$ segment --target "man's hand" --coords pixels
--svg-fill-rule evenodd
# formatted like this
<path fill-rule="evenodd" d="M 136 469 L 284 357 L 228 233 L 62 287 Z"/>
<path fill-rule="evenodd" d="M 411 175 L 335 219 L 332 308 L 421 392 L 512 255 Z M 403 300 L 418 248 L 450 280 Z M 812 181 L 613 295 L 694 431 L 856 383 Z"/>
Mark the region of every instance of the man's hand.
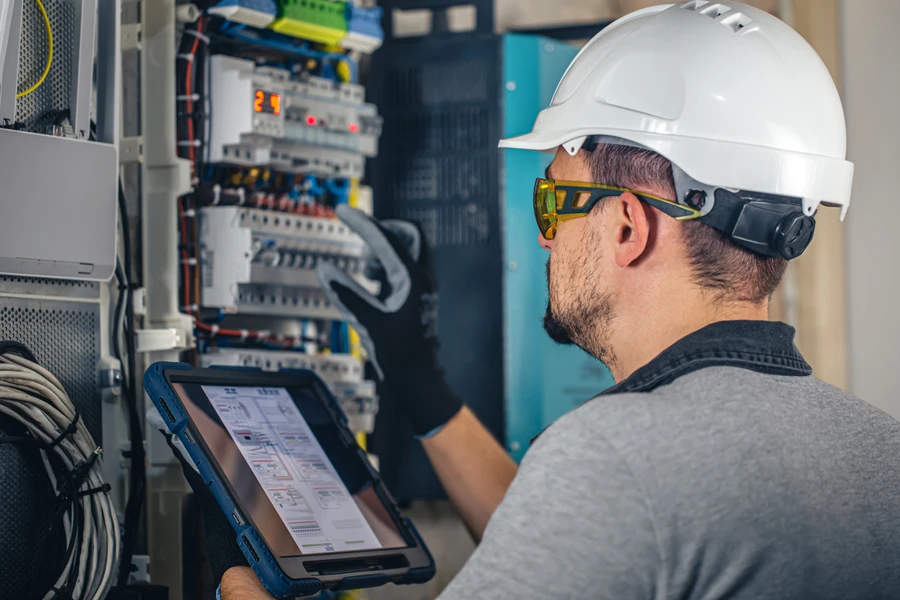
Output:
<path fill-rule="evenodd" d="M 377 299 L 331 263 L 324 263 L 318 267 L 319 279 L 333 303 L 339 307 L 344 317 L 358 332 L 382 384 L 410 419 L 417 434 L 425 437 L 424 447 L 441 481 L 476 540 L 480 538 L 487 522 L 516 473 L 516 466 L 499 444 L 450 389 L 438 361 L 437 319 L 438 293 L 425 242 L 417 226 L 403 221 L 376 222 L 355 209 L 341 205 L 337 210 L 338 217 L 368 245 L 366 276 L 382 282 L 382 289 Z"/>
<path fill-rule="evenodd" d="M 382 291 L 377 298 L 365 290 L 351 277 L 331 263 L 321 263 L 318 268 L 318 277 L 331 302 L 340 309 L 344 319 L 357 331 L 379 378 L 410 419 L 416 434 L 424 436 L 440 428 L 459 412 L 462 403 L 449 387 L 437 357 L 438 350 L 437 329 L 438 294 L 428 255 L 428 249 L 418 228 L 411 223 L 403 221 L 387 221 L 379 223 L 357 210 L 346 205 L 337 207 L 337 216 L 366 243 L 369 254 L 366 261 L 366 276 L 382 282 Z"/>
<path fill-rule="evenodd" d="M 235 567 L 226 571 L 221 581 L 219 596 L 222 600 L 274 600 L 272 596 L 267 592 L 251 568 L 247 567 Z"/>

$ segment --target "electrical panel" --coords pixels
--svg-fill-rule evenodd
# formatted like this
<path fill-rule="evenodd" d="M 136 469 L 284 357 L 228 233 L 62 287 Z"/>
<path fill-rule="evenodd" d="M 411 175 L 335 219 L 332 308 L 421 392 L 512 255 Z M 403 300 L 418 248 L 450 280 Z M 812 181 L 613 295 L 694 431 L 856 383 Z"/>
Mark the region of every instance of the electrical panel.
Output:
<path fill-rule="evenodd" d="M 336 207 L 345 204 L 373 214 L 373 190 L 366 184 L 366 162 L 379 154 L 383 120 L 360 82 L 360 70 L 368 68 L 368 54 L 382 45 L 381 8 L 340 0 L 196 0 L 191 4 L 166 0 L 141 3 L 141 29 L 129 29 L 129 41 L 138 46 L 143 32 L 146 50 L 141 53 L 142 140 L 129 140 L 132 154 L 143 154 L 144 215 L 143 256 L 146 266 L 145 321 L 152 327 L 138 338 L 143 351 L 203 366 L 225 366 L 312 370 L 319 375 L 339 402 L 362 449 L 367 448 L 381 404 L 373 382 L 364 378 L 365 353 L 358 338 L 320 288 L 315 268 L 326 261 L 346 270 L 363 286 L 376 294 L 380 285 L 363 277 L 363 242 L 336 218 Z M 197 553 L 189 546 L 199 535 L 171 526 L 171 515 L 187 515 L 190 508 L 160 475 L 171 465 L 169 446 L 149 435 L 147 492 L 148 547 L 155 581 L 168 585 L 173 600 L 213 595 L 203 581 L 188 581 L 203 570 Z M 145 43 L 152 31 L 152 48 Z"/>
<path fill-rule="evenodd" d="M 365 88 L 357 82 L 357 59 L 381 45 L 381 8 L 361 8 L 352 2 L 321 0 L 226 0 L 206 7 L 205 32 L 187 30 L 181 50 L 194 50 L 196 34 L 216 33 L 197 75 L 185 80 L 179 91 L 180 106 L 195 120 L 182 126 L 181 153 L 195 164 L 193 191 L 183 202 L 181 223 L 183 305 L 195 318 L 200 364 L 256 366 L 266 369 L 307 368 L 321 375 L 346 412 L 354 431 L 372 434 L 378 403 L 373 382 L 363 380 L 361 347 L 319 285 L 315 267 L 324 262 L 334 263 L 375 294 L 380 286 L 362 276 L 363 241 L 334 217 L 337 204 L 349 204 L 372 214 L 372 189 L 362 184 L 366 160 L 377 156 L 383 121 L 374 105 L 366 102 Z"/>

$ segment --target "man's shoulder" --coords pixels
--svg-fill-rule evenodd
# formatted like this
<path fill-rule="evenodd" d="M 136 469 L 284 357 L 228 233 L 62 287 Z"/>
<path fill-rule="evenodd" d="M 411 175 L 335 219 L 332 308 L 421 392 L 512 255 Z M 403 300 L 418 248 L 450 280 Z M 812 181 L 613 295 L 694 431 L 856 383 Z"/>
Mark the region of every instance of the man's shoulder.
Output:
<path fill-rule="evenodd" d="M 641 462 L 656 460 L 666 463 L 692 459 L 693 453 L 700 451 L 716 457 L 718 450 L 760 446 L 789 447 L 797 444 L 798 433 L 829 430 L 840 439 L 865 438 L 855 440 L 864 446 L 872 435 L 893 441 L 900 435 L 900 423 L 873 406 L 838 388 L 809 376 L 776 376 L 735 367 L 711 367 L 690 373 L 651 391 L 599 395 L 566 414 L 546 429 L 534 444 L 536 452 L 543 445 L 551 446 L 568 445 L 587 450 L 600 438 L 627 462 L 634 456 Z"/>
<path fill-rule="evenodd" d="M 648 394 L 626 393 L 607 396 L 598 396 L 585 402 L 553 422 L 533 441 L 532 452 L 557 452 L 564 447 L 567 452 L 581 453 L 586 463 L 601 455 L 596 451 L 617 451 L 623 446 L 622 441 L 630 438 L 645 439 L 647 432 L 653 428 L 652 403 L 648 403 Z"/>

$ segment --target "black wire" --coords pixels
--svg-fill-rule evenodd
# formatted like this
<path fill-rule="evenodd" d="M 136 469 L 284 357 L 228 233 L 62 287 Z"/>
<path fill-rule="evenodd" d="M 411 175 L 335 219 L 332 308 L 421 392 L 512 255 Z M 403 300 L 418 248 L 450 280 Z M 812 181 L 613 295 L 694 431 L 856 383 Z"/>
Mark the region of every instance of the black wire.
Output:
<path fill-rule="evenodd" d="M 130 489 L 125 511 L 122 552 L 118 581 L 118 585 L 126 585 L 131 571 L 142 509 L 146 482 L 145 455 L 141 422 L 142 416 L 139 412 L 136 385 L 137 380 L 134 332 L 133 280 L 131 235 L 124 190 L 120 180 L 118 192 L 118 202 L 122 223 L 122 234 L 124 257 L 124 287 L 121 270 L 117 269 L 120 285 L 120 293 L 115 314 L 114 336 L 113 347 L 118 359 L 122 362 L 118 340 L 118 329 L 120 320 L 122 296 L 124 295 L 125 314 L 123 327 L 126 333 L 127 370 L 123 368 L 122 383 L 123 400 L 128 409 L 130 444 Z"/>
<path fill-rule="evenodd" d="M 128 288 L 128 282 L 126 278 L 120 261 L 117 259 L 115 272 L 118 283 L 118 292 L 116 306 L 114 312 L 112 327 L 112 338 L 113 356 L 117 358 L 121 364 L 120 334 L 119 329 L 122 325 L 123 312 L 125 304 L 125 293 Z"/>
<path fill-rule="evenodd" d="M 57 479 L 57 488 L 52 491 L 56 496 L 56 504 L 54 510 L 43 531 L 39 532 L 39 555 L 46 558 L 39 563 L 32 583 L 33 597 L 42 597 L 54 585 L 70 556 L 72 560 L 63 590 L 70 591 L 70 586 L 74 585 L 80 554 L 82 529 L 80 512 L 81 508 L 77 494 L 78 480 L 74 479 L 75 471 L 78 466 L 73 457 L 64 446 L 59 446 L 57 451 L 63 454 L 74 465 L 72 470 L 67 469 L 61 457 L 54 452 L 46 454 Z M 66 545 L 61 547 L 60 541 L 64 539 L 64 519 L 66 514 L 70 515 L 72 526 L 71 534 Z M 77 483 L 74 493 L 70 493 Z M 48 544 L 55 542 L 49 549 Z M 57 565 L 57 570 L 52 569 Z"/>

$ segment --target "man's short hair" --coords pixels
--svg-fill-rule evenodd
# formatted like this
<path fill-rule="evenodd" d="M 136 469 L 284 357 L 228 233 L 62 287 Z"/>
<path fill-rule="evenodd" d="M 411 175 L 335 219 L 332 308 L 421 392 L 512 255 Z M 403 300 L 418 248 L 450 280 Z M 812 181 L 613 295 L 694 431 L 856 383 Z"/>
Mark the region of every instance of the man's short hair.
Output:
<path fill-rule="evenodd" d="M 723 299 L 747 301 L 759 303 L 772 295 L 783 277 L 788 262 L 783 258 L 758 255 L 734 243 L 724 234 L 698 221 L 685 221 L 683 225 L 683 240 L 694 271 L 696 284 L 720 294 Z M 587 156 L 594 182 L 652 192 L 674 199 L 675 189 L 672 166 L 669 160 L 652 151 L 626 146 L 600 144 Z"/>

